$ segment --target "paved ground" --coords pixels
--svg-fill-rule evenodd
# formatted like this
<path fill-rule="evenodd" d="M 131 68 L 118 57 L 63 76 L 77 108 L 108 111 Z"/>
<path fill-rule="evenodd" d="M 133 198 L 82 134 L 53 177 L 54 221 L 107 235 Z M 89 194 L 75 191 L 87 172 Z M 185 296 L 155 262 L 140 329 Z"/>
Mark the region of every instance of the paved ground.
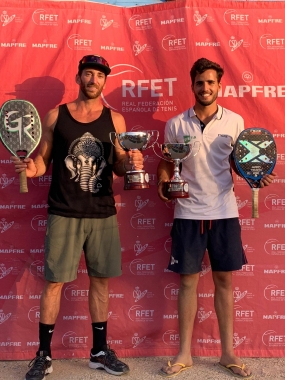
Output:
<path fill-rule="evenodd" d="M 53 360 L 54 372 L 46 377 L 47 380 L 108 380 L 117 378 L 102 371 L 89 369 L 87 359 L 74 359 L 72 360 Z M 227 380 L 235 378 L 223 372 L 217 365 L 218 358 L 200 357 L 194 359 L 194 367 L 191 369 L 180 374 L 174 379 L 189 380 Z M 129 364 L 131 371 L 128 375 L 121 377 L 122 380 L 160 380 L 164 378 L 157 374 L 159 369 L 169 358 L 155 357 L 149 358 L 136 358 L 124 359 Z M 254 358 L 244 359 L 253 371 L 255 380 L 271 379 L 280 380 L 285 380 L 285 358 L 274 358 L 266 359 Z M 28 362 L 24 361 L 2 361 L 0 364 L 0 380 L 24 380 L 27 369 Z"/>

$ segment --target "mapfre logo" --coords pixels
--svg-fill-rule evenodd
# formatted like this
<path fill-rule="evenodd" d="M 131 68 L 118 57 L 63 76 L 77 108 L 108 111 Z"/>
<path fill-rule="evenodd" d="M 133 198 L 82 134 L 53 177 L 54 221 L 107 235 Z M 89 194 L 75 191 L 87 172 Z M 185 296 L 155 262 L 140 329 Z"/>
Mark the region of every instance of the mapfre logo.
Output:
<path fill-rule="evenodd" d="M 272 210 L 278 210 L 282 211 L 285 210 L 285 198 L 279 198 L 281 197 L 275 194 L 270 194 L 268 195 L 267 195 L 264 201 L 264 203 L 267 209 Z"/>
<path fill-rule="evenodd" d="M 162 48 L 167 51 L 182 50 L 186 49 L 186 37 L 182 37 L 178 38 L 174 35 L 170 34 L 165 36 L 164 36 L 162 40 Z"/>
<path fill-rule="evenodd" d="M 79 34 L 73 34 L 67 38 L 67 45 L 69 49 L 79 51 L 90 51 L 92 50 L 92 46 L 93 40 L 85 38 L 84 38 Z"/>
<path fill-rule="evenodd" d="M 269 239 L 265 242 L 264 247 L 264 251 L 269 255 L 285 255 L 285 243 L 281 243 L 276 239 Z"/>
<path fill-rule="evenodd" d="M 128 23 L 129 27 L 133 30 L 147 30 L 152 29 L 152 18 L 143 18 L 142 16 L 138 15 L 134 15 L 129 19 Z"/>
<path fill-rule="evenodd" d="M 233 9 L 228 9 L 224 14 L 224 21 L 229 25 L 249 25 L 249 15 L 247 14 L 240 13 Z"/>
<path fill-rule="evenodd" d="M 168 330 L 163 334 L 162 339 L 165 344 L 169 346 L 178 346 L 180 342 L 180 340 L 179 333 L 175 330 Z"/>
<path fill-rule="evenodd" d="M 262 334 L 262 341 L 265 346 L 277 348 L 275 347 L 285 347 L 285 336 L 283 333 L 279 334 L 274 330 L 268 330 Z"/>
<path fill-rule="evenodd" d="M 263 49 L 270 50 L 280 50 L 285 49 L 285 45 L 284 43 L 285 39 L 280 37 L 275 37 L 271 34 L 264 34 L 259 38 L 260 45 Z"/>
<path fill-rule="evenodd" d="M 32 18 L 33 22 L 37 25 L 44 26 L 58 26 L 59 18 L 58 14 L 52 13 L 47 12 L 45 9 L 38 9 L 36 10 L 35 10 L 32 16 Z"/>

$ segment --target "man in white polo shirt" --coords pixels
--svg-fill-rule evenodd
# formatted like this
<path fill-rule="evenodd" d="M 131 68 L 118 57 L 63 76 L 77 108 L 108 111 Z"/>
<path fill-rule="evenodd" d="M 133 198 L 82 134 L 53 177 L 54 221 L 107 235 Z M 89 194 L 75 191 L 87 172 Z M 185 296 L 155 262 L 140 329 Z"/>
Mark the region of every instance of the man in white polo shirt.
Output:
<path fill-rule="evenodd" d="M 190 72 L 193 93 L 196 105 L 166 122 L 164 142 L 177 143 L 200 142 L 199 152 L 196 156 L 185 160 L 182 165 L 181 177 L 189 184 L 189 198 L 178 198 L 175 206 L 174 221 L 171 233 L 172 247 L 168 269 L 180 274 L 180 285 L 178 302 L 179 318 L 180 346 L 178 355 L 159 371 L 161 376 L 170 377 L 192 367 L 191 344 L 194 321 L 197 310 L 197 296 L 196 292 L 204 253 L 207 248 L 210 259 L 215 290 L 214 303 L 219 325 L 222 353 L 219 366 L 235 377 L 246 379 L 252 378 L 251 370 L 235 355 L 233 348 L 233 308 L 232 271 L 239 270 L 247 261 L 242 245 L 237 205 L 233 187 L 233 181 L 231 169 L 231 155 L 235 141 L 244 127 L 243 117 L 218 105 L 217 98 L 224 70 L 220 65 L 202 57 L 195 62 Z M 173 163 L 161 159 L 158 168 L 158 196 L 165 202 L 169 201 L 164 192 L 164 182 L 169 181 L 173 173 Z M 269 185 L 276 173 L 264 176 L 261 186 Z"/>

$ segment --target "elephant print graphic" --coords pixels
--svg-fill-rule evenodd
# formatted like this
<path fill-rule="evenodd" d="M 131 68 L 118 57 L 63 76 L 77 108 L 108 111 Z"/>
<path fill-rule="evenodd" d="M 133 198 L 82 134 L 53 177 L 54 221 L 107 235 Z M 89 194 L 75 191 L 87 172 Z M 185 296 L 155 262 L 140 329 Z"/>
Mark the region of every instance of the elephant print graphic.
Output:
<path fill-rule="evenodd" d="M 72 173 L 71 179 L 75 179 L 75 182 L 79 182 L 80 186 L 83 191 L 88 191 L 92 193 L 97 193 L 102 186 L 100 182 L 100 175 L 107 164 L 104 158 L 104 151 L 103 144 L 91 134 L 87 132 L 81 137 L 75 140 L 71 145 L 68 151 L 68 155 L 65 159 L 66 168 Z"/>

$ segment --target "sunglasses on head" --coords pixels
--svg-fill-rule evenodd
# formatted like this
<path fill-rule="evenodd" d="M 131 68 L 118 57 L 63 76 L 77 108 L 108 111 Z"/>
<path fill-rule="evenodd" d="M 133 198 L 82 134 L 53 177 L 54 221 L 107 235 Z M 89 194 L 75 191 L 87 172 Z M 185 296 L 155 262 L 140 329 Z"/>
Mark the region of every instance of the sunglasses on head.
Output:
<path fill-rule="evenodd" d="M 109 68 L 109 64 L 108 63 L 103 57 L 95 55 L 86 55 L 88 56 L 84 56 L 80 61 L 80 65 L 85 64 L 91 63 L 95 63 L 100 64 Z"/>

